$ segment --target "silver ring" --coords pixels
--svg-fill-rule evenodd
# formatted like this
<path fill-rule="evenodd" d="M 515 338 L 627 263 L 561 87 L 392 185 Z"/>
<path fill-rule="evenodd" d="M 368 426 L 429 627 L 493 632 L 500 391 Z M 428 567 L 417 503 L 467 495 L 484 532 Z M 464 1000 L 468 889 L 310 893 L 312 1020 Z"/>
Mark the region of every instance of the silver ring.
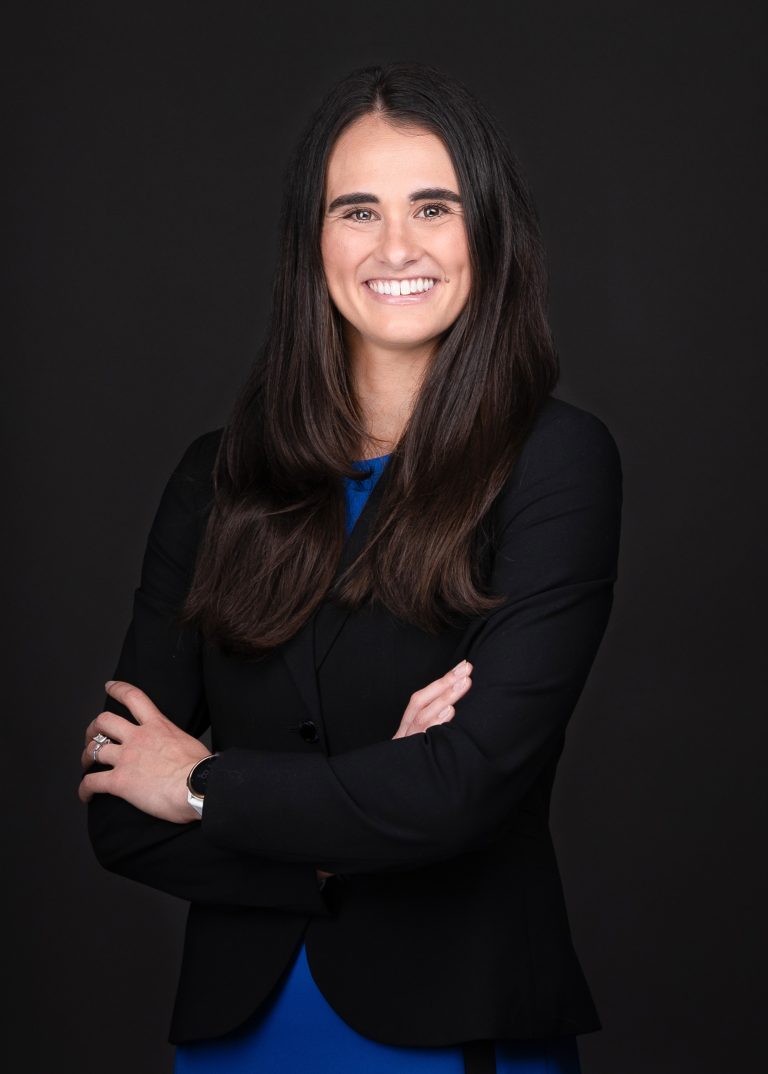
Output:
<path fill-rule="evenodd" d="M 102 733 L 96 733 L 98 734 L 92 738 L 94 745 L 92 752 L 92 759 L 95 763 L 98 758 L 98 753 L 102 746 L 111 742 L 111 739 Z"/>

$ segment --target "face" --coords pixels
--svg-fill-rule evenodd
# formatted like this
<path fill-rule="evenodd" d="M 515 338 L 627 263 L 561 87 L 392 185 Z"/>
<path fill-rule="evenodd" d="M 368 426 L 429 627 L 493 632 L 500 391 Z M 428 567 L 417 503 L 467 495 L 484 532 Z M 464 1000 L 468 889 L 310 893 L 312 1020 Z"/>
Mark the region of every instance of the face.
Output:
<path fill-rule="evenodd" d="M 387 350 L 421 350 L 436 343 L 440 335 L 452 325 L 466 304 L 471 284 L 469 252 L 457 178 L 447 150 L 439 137 L 421 128 L 396 128 L 380 117 L 367 115 L 344 130 L 333 147 L 328 164 L 321 245 L 324 270 L 331 298 L 344 320 L 347 341 L 352 344 L 368 343 Z"/>

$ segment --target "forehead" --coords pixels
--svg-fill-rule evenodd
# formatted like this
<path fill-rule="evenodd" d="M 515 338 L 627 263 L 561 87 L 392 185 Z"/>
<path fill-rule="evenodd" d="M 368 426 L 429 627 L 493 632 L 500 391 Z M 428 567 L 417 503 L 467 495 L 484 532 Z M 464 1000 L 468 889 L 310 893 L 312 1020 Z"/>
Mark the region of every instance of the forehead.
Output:
<path fill-rule="evenodd" d="M 430 131 L 417 127 L 396 127 L 379 116 L 364 116 L 345 129 L 334 144 L 329 157 L 326 180 L 326 192 L 328 199 L 353 191 L 368 191 L 375 194 L 407 194 L 420 187 L 444 186 L 458 191 L 458 182 L 448 151 L 439 137 Z"/>

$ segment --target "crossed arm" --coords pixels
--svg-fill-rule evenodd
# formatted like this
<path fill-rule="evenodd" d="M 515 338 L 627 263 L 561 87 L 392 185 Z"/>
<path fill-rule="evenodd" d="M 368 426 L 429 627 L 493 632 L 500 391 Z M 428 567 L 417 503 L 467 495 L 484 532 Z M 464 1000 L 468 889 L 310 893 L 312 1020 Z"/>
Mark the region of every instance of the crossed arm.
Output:
<path fill-rule="evenodd" d="M 110 680 L 105 685 L 108 695 L 130 711 L 133 721 L 110 711 L 103 711 L 87 726 L 81 765 L 87 772 L 94 764 L 94 741 L 97 734 L 105 735 L 108 741 L 98 749 L 98 761 L 110 769 L 84 775 L 79 787 L 79 798 L 88 803 L 94 794 L 105 793 L 121 798 L 149 816 L 177 824 L 199 821 L 200 817 L 187 803 L 187 777 L 192 767 L 210 753 L 199 739 L 181 729 L 161 712 L 144 691 L 128 682 Z M 471 687 L 471 664 L 463 659 L 455 668 L 412 695 L 394 738 L 402 738 L 419 733 L 452 719 L 455 713 L 455 704 Z"/>
<path fill-rule="evenodd" d="M 152 636 L 166 638 L 167 610 L 182 593 L 190 563 L 184 562 L 184 541 L 168 520 L 184 514 L 177 497 L 190 495 L 183 465 L 172 479 L 151 532 L 133 624 L 111 694 L 125 702 L 130 729 L 102 713 L 87 731 L 101 730 L 121 744 L 102 748 L 100 757 L 115 768 L 85 775 L 80 795 L 90 801 L 92 839 L 104 865 L 187 898 L 317 909 L 316 869 L 349 873 L 413 867 L 455 856 L 494 837 L 535 778 L 561 746 L 565 727 L 582 689 L 607 624 L 617 566 L 621 502 L 621 466 L 614 441 L 600 420 L 583 413 L 559 429 L 555 421 L 530 448 L 519 487 L 509 497 L 490 585 L 505 596 L 504 606 L 477 624 L 465 655 L 474 663 L 473 684 L 456 715 L 418 732 L 331 757 L 237 749 L 224 750 L 211 773 L 203 820 L 198 824 L 186 803 L 183 785 L 190 766 L 207 752 L 197 739 L 200 698 L 189 695 L 168 720 L 162 694 L 173 696 L 162 675 L 152 674 Z M 195 642 L 182 637 L 175 646 L 171 679 L 194 654 Z M 151 789 L 146 775 L 157 762 L 164 770 Z M 176 564 L 175 593 L 169 592 L 167 565 Z M 146 697 L 127 684 L 144 687 Z"/>

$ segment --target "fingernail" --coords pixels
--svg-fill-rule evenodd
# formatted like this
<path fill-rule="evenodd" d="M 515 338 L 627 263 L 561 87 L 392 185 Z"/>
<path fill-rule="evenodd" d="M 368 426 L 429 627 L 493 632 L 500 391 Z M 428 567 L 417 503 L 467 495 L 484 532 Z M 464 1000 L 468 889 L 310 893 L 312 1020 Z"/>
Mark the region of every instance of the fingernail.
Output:
<path fill-rule="evenodd" d="M 452 673 L 458 677 L 462 676 L 465 672 L 467 661 L 463 659 L 459 664 L 455 666 Z"/>
<path fill-rule="evenodd" d="M 109 688 L 117 681 L 115 680 L 110 680 L 105 683 L 105 689 L 109 690 Z"/>

